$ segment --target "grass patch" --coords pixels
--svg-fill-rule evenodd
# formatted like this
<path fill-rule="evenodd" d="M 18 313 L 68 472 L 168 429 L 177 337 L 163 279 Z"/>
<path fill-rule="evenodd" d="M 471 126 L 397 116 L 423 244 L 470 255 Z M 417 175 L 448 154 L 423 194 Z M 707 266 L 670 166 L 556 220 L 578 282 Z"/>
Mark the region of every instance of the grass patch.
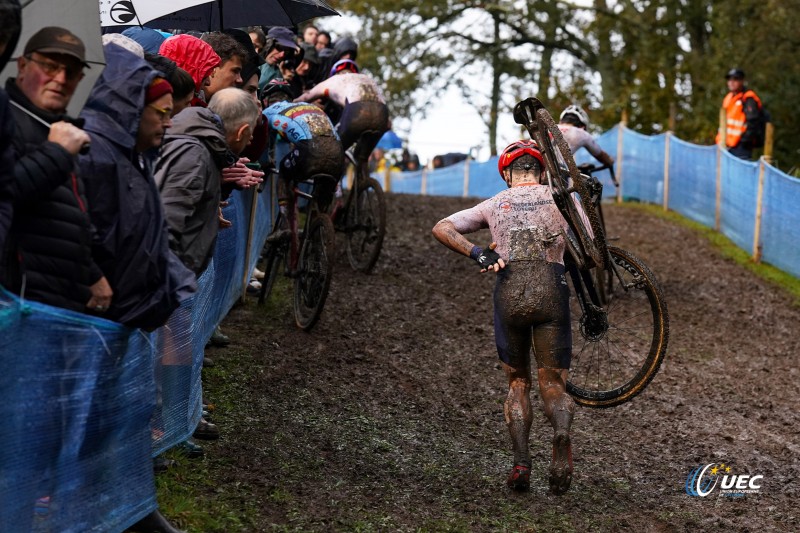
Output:
<path fill-rule="evenodd" d="M 258 510 L 253 501 L 241 497 L 248 492 L 244 487 L 238 487 L 234 490 L 213 484 L 206 460 L 191 460 L 174 450 L 165 453 L 165 457 L 176 460 L 177 464 L 167 472 L 156 476 L 157 499 L 161 510 L 176 527 L 193 531 L 216 532 L 250 531 L 253 525 L 246 517 L 257 516 Z"/>
<path fill-rule="evenodd" d="M 766 263 L 757 263 L 753 261 L 750 254 L 740 248 L 722 233 L 691 220 L 674 211 L 664 211 L 662 207 L 648 204 L 632 203 L 624 203 L 625 207 L 639 209 L 647 213 L 669 221 L 690 229 L 698 233 L 708 240 L 714 248 L 720 252 L 723 256 L 735 262 L 761 278 L 787 291 L 793 298 L 794 305 L 800 307 L 800 279 L 773 266 Z"/>

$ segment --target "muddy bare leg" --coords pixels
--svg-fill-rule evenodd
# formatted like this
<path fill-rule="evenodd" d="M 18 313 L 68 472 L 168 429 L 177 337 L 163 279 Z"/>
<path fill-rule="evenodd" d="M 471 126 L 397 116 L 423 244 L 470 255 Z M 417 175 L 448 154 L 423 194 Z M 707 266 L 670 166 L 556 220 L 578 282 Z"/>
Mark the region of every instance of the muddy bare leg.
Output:
<path fill-rule="evenodd" d="M 519 368 L 515 368 L 503 363 L 503 368 L 508 379 L 509 391 L 504 406 L 505 419 L 511 438 L 514 457 L 514 467 L 508 479 L 508 486 L 515 490 L 528 490 L 529 480 L 531 462 L 529 446 L 529 437 L 532 420 L 532 413 L 530 399 L 531 378 L 530 367 L 527 365 Z"/>
<path fill-rule="evenodd" d="M 532 423 L 532 414 L 530 398 L 531 376 L 529 367 L 515 368 L 503 363 L 503 367 L 508 379 L 509 391 L 504 406 L 505 420 L 511 437 L 515 464 L 520 464 L 530 467 L 531 461 L 529 447 L 529 436 Z"/>
<path fill-rule="evenodd" d="M 544 414 L 551 423 L 554 429 L 553 452 L 549 479 L 551 491 L 556 494 L 562 494 L 568 490 L 571 483 L 573 468 L 570 434 L 570 430 L 575 407 L 574 402 L 566 391 L 566 384 L 568 373 L 568 369 L 539 368 L 538 373 L 538 380 L 543 403 Z"/>

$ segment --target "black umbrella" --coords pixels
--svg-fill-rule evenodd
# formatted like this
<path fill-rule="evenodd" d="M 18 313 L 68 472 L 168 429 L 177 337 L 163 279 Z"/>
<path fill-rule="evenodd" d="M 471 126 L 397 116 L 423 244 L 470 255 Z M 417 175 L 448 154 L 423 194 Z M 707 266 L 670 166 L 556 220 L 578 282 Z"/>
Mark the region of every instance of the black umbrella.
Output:
<path fill-rule="evenodd" d="M 217 0 L 181 10 L 171 14 L 149 21 L 143 21 L 146 26 L 155 28 L 206 31 L 213 31 L 231 27 L 243 27 L 256 25 L 271 26 L 294 26 L 304 21 L 318 17 L 339 15 L 339 13 L 322 0 Z"/>

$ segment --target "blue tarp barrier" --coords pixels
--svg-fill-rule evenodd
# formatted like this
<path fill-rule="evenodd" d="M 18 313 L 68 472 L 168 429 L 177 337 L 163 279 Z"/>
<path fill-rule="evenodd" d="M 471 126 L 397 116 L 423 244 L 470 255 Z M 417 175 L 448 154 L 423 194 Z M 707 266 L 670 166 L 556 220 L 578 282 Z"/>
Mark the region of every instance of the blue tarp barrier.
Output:
<path fill-rule="evenodd" d="M 763 260 L 785 271 L 800 276 L 800 210 L 797 206 L 800 202 L 800 180 L 789 176 L 768 165 L 765 170 L 764 194 L 760 240 Z"/>
<path fill-rule="evenodd" d="M 669 189 L 668 207 L 678 212 L 690 219 L 709 227 L 713 227 L 715 223 L 716 196 L 717 154 L 717 146 L 700 146 L 685 142 L 672 136 L 670 140 Z"/>
<path fill-rule="evenodd" d="M 123 530 L 156 508 L 152 457 L 189 437 L 199 420 L 202 394 L 200 383 L 203 349 L 213 330 L 241 295 L 243 277 L 255 264 L 271 225 L 270 192 L 259 194 L 248 266 L 244 266 L 252 202 L 252 192 L 234 192 L 223 215 L 235 225 L 219 233 L 214 259 L 198 281 L 198 292 L 175 312 L 166 326 L 148 334 L 106 320 L 23 300 L 4 291 L 0 295 L 0 400 L 6 407 L 5 428 L 0 437 L 0 531 L 106 532 Z"/>
<path fill-rule="evenodd" d="M 725 152 L 719 153 L 717 146 L 700 146 L 683 141 L 670 134 L 667 151 L 667 134 L 645 136 L 619 125 L 597 137 L 598 144 L 616 159 L 621 181 L 622 199 L 664 205 L 678 212 L 690 219 L 712 228 L 719 222 L 719 230 L 745 251 L 755 255 L 757 203 L 760 166 L 764 167 L 763 215 L 758 243 L 764 260 L 796 276 L 800 276 L 800 216 L 794 206 L 800 203 L 800 181 L 761 161 L 754 162 L 738 159 Z M 504 185 L 497 173 L 496 158 L 483 162 L 470 161 L 441 169 L 427 170 L 425 191 L 423 191 L 421 173 L 392 173 L 392 189 L 397 192 L 453 196 L 490 197 L 503 189 Z M 610 200 L 618 194 L 607 170 L 594 175 L 604 184 L 603 197 Z M 584 148 L 575 153 L 576 164 L 598 163 Z M 621 126 L 622 130 L 622 153 L 618 154 Z M 469 179 L 465 180 L 465 165 L 469 165 Z M 665 166 L 667 152 L 670 159 Z M 468 192 L 463 190 L 468 182 Z"/>

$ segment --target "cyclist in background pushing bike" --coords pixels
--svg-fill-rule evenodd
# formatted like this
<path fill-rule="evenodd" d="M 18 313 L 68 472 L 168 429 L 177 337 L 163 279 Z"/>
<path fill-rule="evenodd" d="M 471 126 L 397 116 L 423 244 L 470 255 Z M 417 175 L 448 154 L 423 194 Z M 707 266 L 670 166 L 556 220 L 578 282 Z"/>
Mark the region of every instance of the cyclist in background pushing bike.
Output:
<path fill-rule="evenodd" d="M 563 494 L 570 486 L 573 469 L 570 430 L 575 403 L 565 390 L 572 352 L 568 286 L 565 277 L 564 257 L 565 245 L 563 234 L 569 227 L 555 204 L 549 188 L 540 184 L 544 163 L 540 150 L 534 141 L 516 141 L 504 149 L 498 161 L 499 172 L 509 188 L 472 208 L 454 214 L 440 221 L 433 229 L 434 236 L 445 246 L 478 262 L 482 272 L 493 271 L 497 273 L 494 295 L 494 325 L 497 350 L 509 383 L 509 392 L 504 406 L 505 418 L 512 439 L 514 465 L 506 483 L 514 490 L 527 490 L 529 486 L 531 459 L 528 441 L 532 419 L 530 399 L 531 373 L 530 352 L 533 344 L 538 370 L 538 380 L 544 413 L 554 428 L 553 451 L 549 474 L 550 490 L 556 494 Z M 463 235 L 489 227 L 494 242 L 485 250 L 475 245 Z"/>
<path fill-rule="evenodd" d="M 567 143 L 572 153 L 575 154 L 581 147 L 585 147 L 587 151 L 605 166 L 612 167 L 615 159 L 602 149 L 591 134 L 585 129 L 590 125 L 588 114 L 579 106 L 573 104 L 569 106 L 561 113 L 558 127 Z"/>

